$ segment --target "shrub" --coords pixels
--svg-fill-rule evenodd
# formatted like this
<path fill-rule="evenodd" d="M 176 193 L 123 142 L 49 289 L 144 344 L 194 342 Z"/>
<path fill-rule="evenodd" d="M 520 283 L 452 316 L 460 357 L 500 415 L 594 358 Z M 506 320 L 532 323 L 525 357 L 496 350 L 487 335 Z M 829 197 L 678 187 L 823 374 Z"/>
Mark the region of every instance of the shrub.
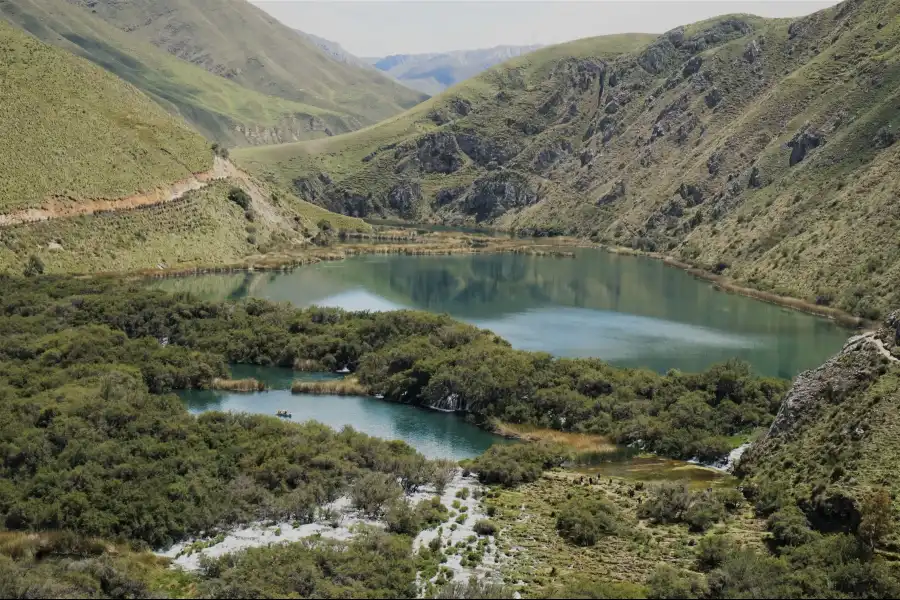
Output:
<path fill-rule="evenodd" d="M 421 501 L 416 507 L 416 511 L 423 527 L 429 528 L 440 525 L 448 520 L 449 516 L 449 511 L 446 506 L 441 503 L 439 497 L 435 496 L 430 499 Z"/>
<path fill-rule="evenodd" d="M 247 212 L 251 207 L 251 197 L 242 189 L 238 187 L 232 187 L 228 194 L 228 199 L 239 206 Z"/>
<path fill-rule="evenodd" d="M 458 465 L 451 460 L 437 460 L 433 465 L 432 476 L 432 482 L 438 494 L 443 494 L 446 488 L 453 480 L 459 470 Z"/>
<path fill-rule="evenodd" d="M 24 268 L 23 273 L 26 277 L 31 277 L 44 274 L 45 269 L 45 265 L 41 258 L 35 254 L 30 255 L 26 265 Z"/>
<path fill-rule="evenodd" d="M 653 489 L 651 498 L 642 504 L 638 511 L 638 516 L 643 519 L 649 519 L 657 523 L 675 523 L 681 521 L 691 502 L 691 493 L 686 483 L 665 483 L 657 486 Z"/>
<path fill-rule="evenodd" d="M 705 531 L 714 524 L 724 519 L 726 515 L 725 507 L 714 493 L 704 492 L 693 496 L 689 506 L 682 516 L 682 520 L 687 523 L 692 531 L 699 532 Z"/>
<path fill-rule="evenodd" d="M 592 546 L 604 535 L 614 534 L 617 529 L 617 512 L 613 506 L 605 500 L 589 497 L 574 498 L 567 503 L 559 510 L 556 523 L 556 527 L 561 537 L 576 545 L 583 546 Z"/>
<path fill-rule="evenodd" d="M 367 473 L 355 483 L 351 489 L 350 496 L 354 507 L 360 510 L 366 515 L 373 518 L 380 517 L 386 507 L 390 502 L 399 498 L 403 491 L 393 477 L 382 473 Z"/>
<path fill-rule="evenodd" d="M 417 535 L 422 527 L 422 522 L 420 513 L 412 508 L 407 500 L 402 499 L 391 502 L 385 514 L 385 520 L 388 532 L 411 536 Z"/>
<path fill-rule="evenodd" d="M 497 483 L 510 487 L 537 480 L 545 470 L 562 465 L 569 456 L 568 452 L 562 445 L 543 442 L 536 443 L 493 446 L 474 461 L 473 468 L 483 483 Z"/>
<path fill-rule="evenodd" d="M 704 595 L 707 589 L 705 579 L 700 575 L 676 568 L 666 564 L 660 564 L 650 577 L 647 583 L 649 588 L 647 597 L 653 599 L 676 599 L 697 598 Z"/>
<path fill-rule="evenodd" d="M 770 516 L 767 523 L 773 541 L 776 546 L 798 546 L 810 542 L 814 536 L 814 532 L 809 527 L 808 521 L 800 509 L 793 505 L 782 508 Z"/>
<path fill-rule="evenodd" d="M 720 566 L 733 554 L 734 548 L 734 544 L 729 538 L 719 535 L 708 535 L 701 539 L 697 545 L 697 555 L 696 559 L 697 569 L 702 572 L 708 572 Z"/>
<path fill-rule="evenodd" d="M 491 536 L 496 535 L 498 529 L 497 525 L 493 521 L 487 520 L 480 520 L 474 524 L 474 530 L 478 535 L 487 536 Z"/>

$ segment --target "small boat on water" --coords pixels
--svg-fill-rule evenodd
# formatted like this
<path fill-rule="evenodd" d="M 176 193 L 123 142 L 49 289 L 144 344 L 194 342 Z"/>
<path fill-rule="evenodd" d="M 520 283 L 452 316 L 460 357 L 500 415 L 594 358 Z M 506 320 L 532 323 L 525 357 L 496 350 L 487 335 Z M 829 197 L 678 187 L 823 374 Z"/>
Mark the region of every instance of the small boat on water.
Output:
<path fill-rule="evenodd" d="M 279 410 L 276 412 L 276 416 L 283 418 L 292 418 L 292 414 L 289 412 L 285 410 Z"/>

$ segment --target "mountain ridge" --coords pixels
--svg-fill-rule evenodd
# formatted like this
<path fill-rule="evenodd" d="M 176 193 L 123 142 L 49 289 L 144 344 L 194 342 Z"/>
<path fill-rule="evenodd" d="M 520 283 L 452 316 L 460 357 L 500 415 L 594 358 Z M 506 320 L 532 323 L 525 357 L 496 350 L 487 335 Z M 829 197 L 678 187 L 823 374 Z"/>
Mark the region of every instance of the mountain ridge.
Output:
<path fill-rule="evenodd" d="M 663 254 L 764 292 L 794 297 L 875 320 L 899 300 L 900 250 L 890 241 L 895 221 L 891 206 L 897 183 L 888 175 L 900 166 L 900 145 L 895 144 L 900 119 L 895 82 L 900 80 L 900 3 L 895 0 L 853 0 L 799 19 L 765 19 L 749 15 L 729 15 L 681 27 L 650 40 L 592 38 L 539 50 L 504 63 L 379 126 L 321 142 L 281 146 L 238 154 L 247 167 L 290 185 L 302 196 L 347 214 L 389 216 L 451 224 L 479 223 L 536 235 L 576 234 L 602 244 Z"/>

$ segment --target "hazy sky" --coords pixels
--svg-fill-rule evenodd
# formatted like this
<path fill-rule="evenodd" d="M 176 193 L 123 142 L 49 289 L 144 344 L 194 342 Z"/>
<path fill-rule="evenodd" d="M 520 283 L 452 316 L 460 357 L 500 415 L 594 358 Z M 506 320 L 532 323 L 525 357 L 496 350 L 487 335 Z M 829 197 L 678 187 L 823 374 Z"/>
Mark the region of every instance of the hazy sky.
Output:
<path fill-rule="evenodd" d="M 287 25 L 340 43 L 348 51 L 359 56 L 379 56 L 402 53 L 420 53 L 482 48 L 500 45 L 552 44 L 585 37 L 624 32 L 664 32 L 676 26 L 723 14 L 740 12 L 772 17 L 792 17 L 807 14 L 838 2 L 825 0 L 585 0 L 581 1 L 553 0 L 530 1 L 512 0 L 477 1 L 473 0 L 396 0 L 388 2 L 380 0 L 251 0 Z"/>

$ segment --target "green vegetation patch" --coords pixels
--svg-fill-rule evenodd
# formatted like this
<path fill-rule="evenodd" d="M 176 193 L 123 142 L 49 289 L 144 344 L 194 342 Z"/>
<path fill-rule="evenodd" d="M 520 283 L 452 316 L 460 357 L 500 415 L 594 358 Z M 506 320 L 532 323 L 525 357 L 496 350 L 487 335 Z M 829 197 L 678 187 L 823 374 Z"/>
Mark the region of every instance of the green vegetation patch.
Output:
<path fill-rule="evenodd" d="M 212 155 L 207 142 L 178 119 L 171 116 L 134 88 L 89 62 L 47 45 L 0 19 L 0 76 L 4 82 L 0 90 L 0 131 L 4 140 L 0 152 L 3 176 L 0 180 L 0 214 L 40 206 L 52 199 L 76 203 L 82 199 L 114 199 L 154 189 L 208 170 L 212 165 Z"/>

